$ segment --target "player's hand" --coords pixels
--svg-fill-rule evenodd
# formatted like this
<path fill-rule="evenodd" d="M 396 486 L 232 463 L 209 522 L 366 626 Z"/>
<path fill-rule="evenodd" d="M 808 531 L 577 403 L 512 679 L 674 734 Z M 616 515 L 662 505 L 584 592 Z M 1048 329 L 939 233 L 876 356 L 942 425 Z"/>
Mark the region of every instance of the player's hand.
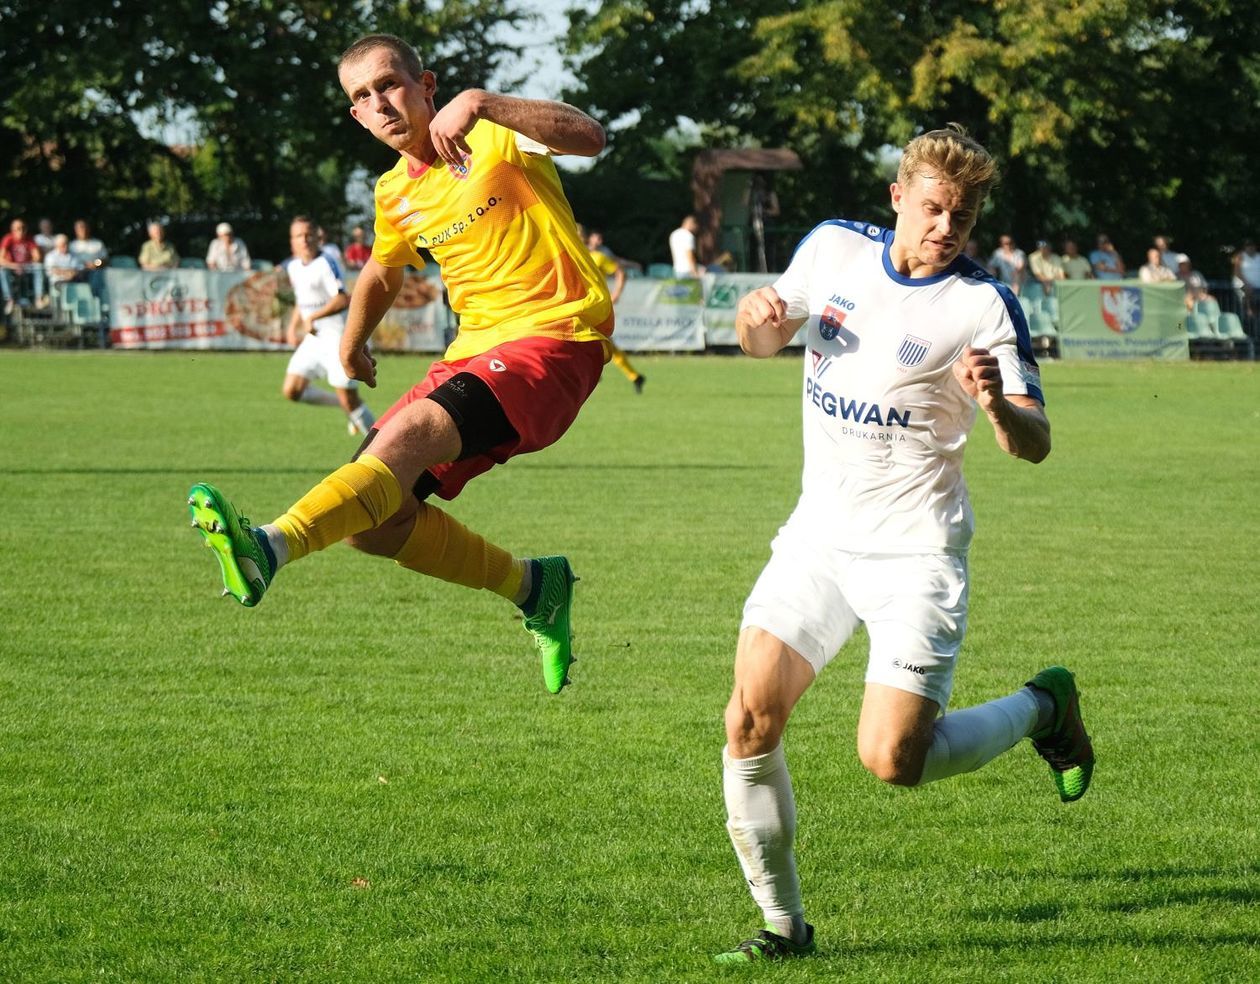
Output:
<path fill-rule="evenodd" d="M 981 409 L 987 412 L 993 409 L 1004 400 L 1003 386 L 997 358 L 990 353 L 988 349 L 967 347 L 953 366 L 954 376 L 966 394 L 978 403 Z"/>
<path fill-rule="evenodd" d="M 477 121 L 476 98 L 473 90 L 464 90 L 437 113 L 430 124 L 429 130 L 432 141 L 439 157 L 450 164 L 458 166 L 472 151 L 465 139 Z"/>
<path fill-rule="evenodd" d="M 315 327 L 313 318 L 304 315 L 301 319 L 305 330 L 308 334 L 315 335 L 317 332 Z"/>
<path fill-rule="evenodd" d="M 363 382 L 373 389 L 376 385 L 376 360 L 371 355 L 368 346 L 361 348 L 342 349 L 341 356 L 343 367 L 350 378 Z"/>
<path fill-rule="evenodd" d="M 776 329 L 781 329 L 787 317 L 787 305 L 772 287 L 766 286 L 757 289 L 744 296 L 737 305 L 736 322 L 737 329 L 752 330 L 768 325 Z"/>

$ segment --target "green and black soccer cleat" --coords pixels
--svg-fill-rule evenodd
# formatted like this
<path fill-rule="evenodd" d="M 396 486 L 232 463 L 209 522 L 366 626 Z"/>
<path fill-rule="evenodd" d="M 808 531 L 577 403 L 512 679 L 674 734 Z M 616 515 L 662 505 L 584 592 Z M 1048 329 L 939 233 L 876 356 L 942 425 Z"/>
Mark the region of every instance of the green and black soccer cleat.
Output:
<path fill-rule="evenodd" d="M 568 681 L 568 669 L 573 661 L 571 613 L 575 578 L 567 558 L 560 556 L 536 558 L 535 576 L 541 576 L 541 583 L 534 585 L 530 598 L 522 608 L 526 615 L 524 625 L 533 637 L 540 656 L 545 685 L 549 692 L 558 694 Z"/>
<path fill-rule="evenodd" d="M 258 604 L 274 576 L 275 564 L 268 548 L 260 541 L 260 536 L 214 486 L 200 482 L 191 488 L 187 500 L 192 519 L 191 525 L 199 531 L 207 547 L 214 551 L 219 562 L 224 586 L 223 595 L 231 595 L 248 608 Z"/>
<path fill-rule="evenodd" d="M 715 963 L 726 965 L 737 965 L 755 962 L 780 961 L 807 956 L 816 952 L 813 926 L 806 923 L 807 937 L 803 943 L 799 944 L 768 929 L 763 929 L 754 937 L 740 943 L 735 949 L 714 955 Z"/>
<path fill-rule="evenodd" d="M 1079 694 L 1072 673 L 1065 668 L 1056 666 L 1042 670 L 1025 685 L 1049 692 L 1055 701 L 1055 717 L 1048 727 L 1030 737 L 1037 752 L 1050 766 L 1056 788 L 1063 802 L 1070 802 L 1080 799 L 1088 789 L 1094 768 L 1095 758 L 1091 741 L 1085 729 L 1079 707 Z"/>

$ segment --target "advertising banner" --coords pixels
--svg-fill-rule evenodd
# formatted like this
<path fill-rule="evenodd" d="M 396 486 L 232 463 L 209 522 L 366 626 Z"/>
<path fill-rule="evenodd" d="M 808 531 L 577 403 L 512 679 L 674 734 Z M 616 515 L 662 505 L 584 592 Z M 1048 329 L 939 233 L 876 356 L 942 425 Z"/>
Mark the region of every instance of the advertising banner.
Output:
<path fill-rule="evenodd" d="M 107 269 L 106 289 L 109 300 L 111 345 L 124 349 L 189 349 L 272 350 L 289 349 L 285 339 L 293 304 L 292 290 L 282 271 L 223 272 L 184 268 L 162 271 Z M 371 345 L 382 351 L 442 352 L 446 345 L 450 314 L 443 303 L 440 280 L 408 272 L 397 300 L 374 333 Z M 347 291 L 352 289 L 355 274 L 350 271 L 346 277 Z"/>
<path fill-rule="evenodd" d="M 1059 343 L 1061 357 L 1088 359 L 1150 358 L 1172 360 L 1189 359 L 1188 337 L 1185 330 L 1185 288 L 1180 282 L 1153 284 L 1126 280 L 1122 281 L 1063 281 L 1056 286 L 1060 312 Z"/>
<path fill-rule="evenodd" d="M 627 281 L 615 309 L 614 341 L 626 351 L 701 351 L 705 345 L 702 315 L 704 298 L 702 282 L 696 279 L 658 279 L 636 278 Z"/>

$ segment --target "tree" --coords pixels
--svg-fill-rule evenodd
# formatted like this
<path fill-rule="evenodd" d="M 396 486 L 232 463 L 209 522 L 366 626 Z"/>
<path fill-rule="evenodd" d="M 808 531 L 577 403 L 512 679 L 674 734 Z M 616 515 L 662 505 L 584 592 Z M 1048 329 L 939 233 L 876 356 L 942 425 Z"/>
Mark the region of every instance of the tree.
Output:
<path fill-rule="evenodd" d="M 772 0 L 759 4 L 606 0 L 592 13 L 571 15 L 570 61 L 583 81 L 570 98 L 621 121 L 609 155 L 623 168 L 636 159 L 654 167 L 648 148 L 686 115 L 710 146 L 789 146 L 802 155 L 807 167 L 780 190 L 788 223 L 837 214 L 888 219 L 884 156 L 918 132 L 957 120 L 999 157 L 1005 173 L 981 229 L 1013 232 L 1021 241 L 1107 229 L 1124 252 L 1136 256 L 1155 233 L 1168 232 L 1211 273 L 1221 273 L 1220 248 L 1239 239 L 1238 214 L 1256 214 L 1260 193 L 1247 164 L 1260 142 L 1260 24 L 1223 0 L 1058 0 L 942 0 L 888 3 L 871 0 Z"/>
<path fill-rule="evenodd" d="M 0 1 L 5 40 L 0 43 L 0 75 L 9 87 L 0 117 L 0 213 L 53 216 L 64 229 L 74 216 L 88 216 L 115 249 L 136 245 L 148 216 L 170 216 L 187 221 L 205 241 L 215 220 L 230 217 L 260 256 L 287 254 L 286 218 L 297 210 L 314 214 L 326 225 L 337 227 L 345 216 L 345 182 L 358 167 L 382 170 L 394 161 L 351 121 L 335 75 L 339 54 L 356 37 L 376 31 L 393 32 L 410 39 L 438 72 L 443 94 L 483 84 L 516 50 L 498 39 L 497 25 L 519 23 L 518 0 L 456 0 L 440 4 L 346 0 L 165 0 L 161 3 L 62 1 L 55 5 L 28 0 Z M 177 142 L 162 138 L 167 128 L 183 135 Z"/>

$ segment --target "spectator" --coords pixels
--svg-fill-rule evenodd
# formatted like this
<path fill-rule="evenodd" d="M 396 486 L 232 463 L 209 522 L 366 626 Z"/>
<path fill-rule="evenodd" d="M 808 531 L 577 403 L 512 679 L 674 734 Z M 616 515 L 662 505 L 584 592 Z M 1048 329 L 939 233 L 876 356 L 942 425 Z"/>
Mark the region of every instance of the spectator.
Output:
<path fill-rule="evenodd" d="M 1247 313 L 1254 313 L 1256 305 L 1256 298 L 1260 291 L 1260 254 L 1253 240 L 1246 240 L 1242 250 L 1233 257 L 1233 271 L 1235 279 L 1243 290 Z"/>
<path fill-rule="evenodd" d="M 148 238 L 141 248 L 138 258 L 139 267 L 147 271 L 173 269 L 179 265 L 180 257 L 175 248 L 165 241 L 165 227 L 159 222 L 149 222 L 148 227 Z"/>
<path fill-rule="evenodd" d="M 1171 282 L 1177 279 L 1176 274 L 1163 264 L 1160 250 L 1152 246 L 1147 252 L 1147 262 L 1139 268 L 1139 279 L 1146 283 L 1158 283 Z"/>
<path fill-rule="evenodd" d="M 669 244 L 675 278 L 700 278 L 701 272 L 696 254 L 696 239 L 695 234 L 699 228 L 698 219 L 693 215 L 686 215 L 679 226 L 669 235 Z"/>
<path fill-rule="evenodd" d="M 1021 291 L 1027 272 L 1027 255 L 1015 245 L 1011 235 L 1002 235 L 999 239 L 999 246 L 990 257 L 988 266 L 994 277 L 1011 288 L 1017 296 Z"/>
<path fill-rule="evenodd" d="M 736 272 L 737 265 L 733 254 L 729 251 L 724 251 L 716 257 L 713 263 L 707 265 L 707 271 L 715 274 L 732 273 Z"/>
<path fill-rule="evenodd" d="M 1125 278 L 1126 270 L 1124 262 L 1107 235 L 1101 234 L 1097 238 L 1097 248 L 1088 255 L 1095 277 L 1100 280 L 1118 280 Z"/>
<path fill-rule="evenodd" d="M 44 287 L 44 274 L 41 251 L 33 239 L 28 236 L 25 221 L 18 218 L 12 220 L 9 233 L 0 240 L 0 291 L 3 295 L 5 315 L 9 315 L 18 302 L 19 278 L 27 272 L 32 275 L 35 304 L 42 308 L 47 302 Z"/>
<path fill-rule="evenodd" d="M 69 237 L 64 234 L 59 234 L 54 237 L 53 247 L 45 254 L 44 262 L 50 293 L 59 283 L 66 283 L 79 279 L 84 269 L 83 262 L 69 250 Z"/>
<path fill-rule="evenodd" d="M 1210 296 L 1205 279 L 1199 271 L 1193 269 L 1191 261 L 1187 254 L 1177 254 L 1177 277 L 1185 286 L 1185 301 L 1187 309 L 1191 310 L 1198 301 L 1208 299 Z"/>
<path fill-rule="evenodd" d="M 338 245 L 329 241 L 324 228 L 320 225 L 316 230 L 319 249 L 322 254 L 326 256 L 334 263 L 339 275 L 345 264 L 342 252 Z"/>
<path fill-rule="evenodd" d="M 220 222 L 215 228 L 215 238 L 210 244 L 206 257 L 207 269 L 219 271 L 248 271 L 251 266 L 251 260 L 246 244 L 234 235 L 232 226 L 226 222 Z"/>
<path fill-rule="evenodd" d="M 1079 253 L 1078 244 L 1070 238 L 1064 241 L 1064 253 L 1062 257 L 1063 266 L 1066 279 L 1077 280 L 1092 279 L 1094 275 L 1089 260 Z"/>
<path fill-rule="evenodd" d="M 45 256 L 54 249 L 56 236 L 52 220 L 46 217 L 40 219 L 38 223 L 38 231 L 33 238 Z"/>
<path fill-rule="evenodd" d="M 1037 242 L 1037 249 L 1029 259 L 1029 267 L 1033 276 L 1040 284 L 1044 292 L 1047 296 L 1053 293 L 1056 280 L 1065 279 L 1066 275 L 1062 259 L 1054 253 L 1049 242 L 1043 239 Z"/>
<path fill-rule="evenodd" d="M 589 250 L 600 253 L 620 264 L 624 269 L 637 271 L 641 273 L 643 268 L 641 263 L 617 255 L 607 244 L 602 229 L 592 228 L 587 232 L 586 243 Z"/>
<path fill-rule="evenodd" d="M 351 269 L 361 269 L 371 257 L 371 250 L 365 241 L 365 231 L 362 225 L 356 225 L 351 232 L 351 242 L 344 251 L 346 266 Z"/>
<path fill-rule="evenodd" d="M 85 219 L 77 219 L 74 223 L 74 237 L 69 244 L 69 250 L 81 263 L 88 282 L 95 296 L 101 300 L 104 295 L 104 267 L 108 259 L 109 254 L 102 241 L 92 236 L 90 225 Z"/>
<path fill-rule="evenodd" d="M 1175 273 L 1177 269 L 1180 254 L 1171 249 L 1172 238 L 1165 235 L 1158 235 L 1153 238 L 1153 245 L 1160 253 L 1162 265 Z"/>

